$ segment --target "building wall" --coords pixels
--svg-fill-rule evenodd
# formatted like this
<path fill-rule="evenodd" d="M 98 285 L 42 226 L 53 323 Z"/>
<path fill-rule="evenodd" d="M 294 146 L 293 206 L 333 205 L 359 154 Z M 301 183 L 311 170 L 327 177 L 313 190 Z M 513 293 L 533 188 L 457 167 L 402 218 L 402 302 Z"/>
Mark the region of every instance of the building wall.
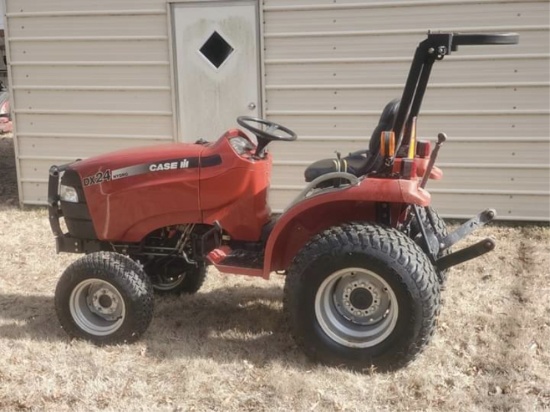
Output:
<path fill-rule="evenodd" d="M 274 210 L 281 210 L 303 186 L 303 169 L 314 160 L 367 147 L 369 137 L 384 104 L 401 93 L 414 49 L 428 30 L 520 32 L 520 46 L 468 46 L 435 65 L 419 123 L 420 137 L 434 139 L 440 130 L 448 133 L 450 140 L 442 150 L 439 165 L 445 169 L 445 180 L 429 184 L 435 206 L 446 216 L 464 217 L 489 206 L 497 207 L 501 217 L 511 219 L 546 220 L 550 217 L 549 170 L 550 159 L 549 130 L 549 1 L 446 1 L 272 0 L 264 0 L 262 18 L 264 37 L 265 116 L 295 129 L 299 134 L 298 142 L 271 144 L 275 162 L 271 200 Z M 125 147 L 171 141 L 175 138 L 169 34 L 166 0 L 53 0 L 46 2 L 30 0 L 6 0 L 10 63 L 16 124 L 20 195 L 23 203 L 45 203 L 48 165 Z"/>
<path fill-rule="evenodd" d="M 490 206 L 496 207 L 502 218 L 537 220 L 549 218 L 549 3 L 545 1 L 388 1 L 383 2 L 315 0 L 267 0 L 264 9 L 266 61 L 266 104 L 268 117 L 295 129 L 300 136 L 297 143 L 272 145 L 276 168 L 271 196 L 275 208 L 282 208 L 303 184 L 303 168 L 316 159 L 334 156 L 335 149 L 344 153 L 364 148 L 385 103 L 395 97 L 400 97 L 415 47 L 425 36 L 426 30 L 518 32 L 521 38 L 519 46 L 480 46 L 462 47 L 459 52 L 434 65 L 431 81 L 419 119 L 419 136 L 433 140 L 441 130 L 447 132 L 450 141 L 442 149 L 439 162 L 445 173 L 444 181 L 429 183 L 434 205 L 446 216 L 465 217 Z"/>
<path fill-rule="evenodd" d="M 21 0 L 6 0 L 11 82 L 14 102 L 20 200 L 26 204 L 45 203 L 47 191 L 47 172 L 50 165 L 62 163 L 120 148 L 173 141 L 174 133 L 166 5 L 164 0 L 53 0 L 49 1 Z"/>

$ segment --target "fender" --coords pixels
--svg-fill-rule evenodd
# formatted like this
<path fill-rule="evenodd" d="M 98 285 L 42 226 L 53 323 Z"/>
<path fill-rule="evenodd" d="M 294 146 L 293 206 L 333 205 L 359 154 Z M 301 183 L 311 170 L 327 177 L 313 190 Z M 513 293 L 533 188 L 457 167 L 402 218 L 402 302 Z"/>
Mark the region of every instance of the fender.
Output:
<path fill-rule="evenodd" d="M 359 185 L 310 197 L 295 205 L 278 219 L 267 241 L 264 262 L 263 277 L 268 278 L 272 271 L 286 269 L 297 252 L 316 234 L 332 226 L 346 222 L 355 221 L 376 221 L 376 204 L 380 202 L 389 203 L 401 210 L 403 205 L 414 204 L 421 206 L 429 206 L 431 199 L 430 193 L 419 187 L 417 180 L 412 180 L 365 178 Z"/>

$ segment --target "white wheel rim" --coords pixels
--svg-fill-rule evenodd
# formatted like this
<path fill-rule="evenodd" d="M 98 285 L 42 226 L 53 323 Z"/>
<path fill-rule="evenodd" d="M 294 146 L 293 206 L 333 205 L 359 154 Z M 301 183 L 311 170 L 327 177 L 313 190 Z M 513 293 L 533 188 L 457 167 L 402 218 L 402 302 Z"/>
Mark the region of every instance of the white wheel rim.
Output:
<path fill-rule="evenodd" d="M 393 290 L 385 280 L 377 274 L 364 268 L 346 268 L 332 274 L 323 281 L 316 294 L 315 303 L 315 312 L 316 318 L 323 332 L 334 341 L 347 347 L 356 348 L 366 348 L 374 346 L 385 340 L 394 330 L 397 322 L 399 310 L 396 296 Z"/>
<path fill-rule="evenodd" d="M 70 296 L 69 303 L 69 307 L 72 318 L 79 328 L 85 332 L 95 336 L 106 336 L 111 334 L 118 330 L 122 325 L 124 321 L 126 313 L 125 303 L 123 298 L 119 291 L 111 284 L 103 280 L 94 278 L 85 280 L 79 283 L 73 290 Z"/>

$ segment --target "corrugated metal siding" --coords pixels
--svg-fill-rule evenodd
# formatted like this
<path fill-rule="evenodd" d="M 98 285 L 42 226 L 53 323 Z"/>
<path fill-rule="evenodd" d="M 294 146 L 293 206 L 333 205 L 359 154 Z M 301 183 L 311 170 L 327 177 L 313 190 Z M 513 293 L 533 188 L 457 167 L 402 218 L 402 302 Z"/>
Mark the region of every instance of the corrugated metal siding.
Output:
<path fill-rule="evenodd" d="M 550 162 L 549 127 L 550 66 L 549 59 L 549 1 L 385 1 L 376 3 L 358 0 L 267 0 L 264 7 L 266 108 L 267 116 L 296 130 L 300 137 L 298 142 L 273 144 L 271 148 L 275 161 L 271 198 L 274 209 L 282 209 L 303 188 L 303 169 L 314 160 L 333 156 L 336 149 L 344 153 L 366 147 L 384 103 L 401 94 L 415 47 L 425 36 L 427 29 L 435 30 L 497 32 L 514 31 L 520 33 L 520 45 L 464 47 L 457 53 L 436 64 L 419 123 L 419 136 L 433 140 L 439 131 L 446 131 L 450 139 L 441 152 L 439 163 L 446 173 L 442 182 L 429 182 L 434 204 L 445 216 L 465 217 L 489 206 L 496 207 L 503 219 L 548 220 L 550 216 L 549 166 Z"/>
<path fill-rule="evenodd" d="M 366 147 L 383 105 L 392 98 L 400 96 L 414 49 L 428 29 L 467 31 L 515 31 L 521 34 L 520 46 L 462 48 L 460 52 L 436 64 L 418 130 L 423 137 L 432 138 L 440 131 L 446 131 L 451 139 L 442 152 L 440 162 L 447 175 L 442 182 L 430 183 L 435 205 L 447 216 L 465 216 L 490 205 L 499 208 L 501 216 L 516 219 L 545 220 L 550 216 L 549 193 L 549 7 L 548 1 L 459 1 L 273 0 L 263 1 L 265 103 L 266 116 L 296 129 L 300 135 L 299 142 L 272 144 L 275 163 L 271 201 L 275 210 L 284 208 L 303 185 L 303 169 L 314 160 Z M 174 136 L 166 0 L 6 0 L 9 46 L 17 137 L 16 142 L 21 199 L 26 203 L 44 203 L 48 165 L 120 148 L 173 140 Z"/>
<path fill-rule="evenodd" d="M 14 104 L 20 197 L 23 203 L 45 203 L 47 171 L 50 165 L 132 146 L 172 141 L 174 136 L 168 30 L 165 0 L 96 0 L 92 1 L 52 0 L 45 2 L 30 0 L 6 0 L 11 81 Z"/>

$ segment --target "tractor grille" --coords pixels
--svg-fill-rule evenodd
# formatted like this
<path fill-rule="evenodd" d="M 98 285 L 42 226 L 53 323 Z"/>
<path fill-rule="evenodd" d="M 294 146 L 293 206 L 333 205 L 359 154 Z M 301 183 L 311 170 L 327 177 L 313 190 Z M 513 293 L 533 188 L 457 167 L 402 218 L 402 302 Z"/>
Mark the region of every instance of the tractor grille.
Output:
<path fill-rule="evenodd" d="M 87 204 L 80 177 L 77 172 L 71 169 L 66 169 L 61 178 L 61 184 L 64 185 L 74 187 L 78 193 L 79 203 L 75 203 L 60 201 L 61 208 L 69 234 L 73 237 L 81 239 L 97 239 L 97 237 L 89 211 Z"/>

